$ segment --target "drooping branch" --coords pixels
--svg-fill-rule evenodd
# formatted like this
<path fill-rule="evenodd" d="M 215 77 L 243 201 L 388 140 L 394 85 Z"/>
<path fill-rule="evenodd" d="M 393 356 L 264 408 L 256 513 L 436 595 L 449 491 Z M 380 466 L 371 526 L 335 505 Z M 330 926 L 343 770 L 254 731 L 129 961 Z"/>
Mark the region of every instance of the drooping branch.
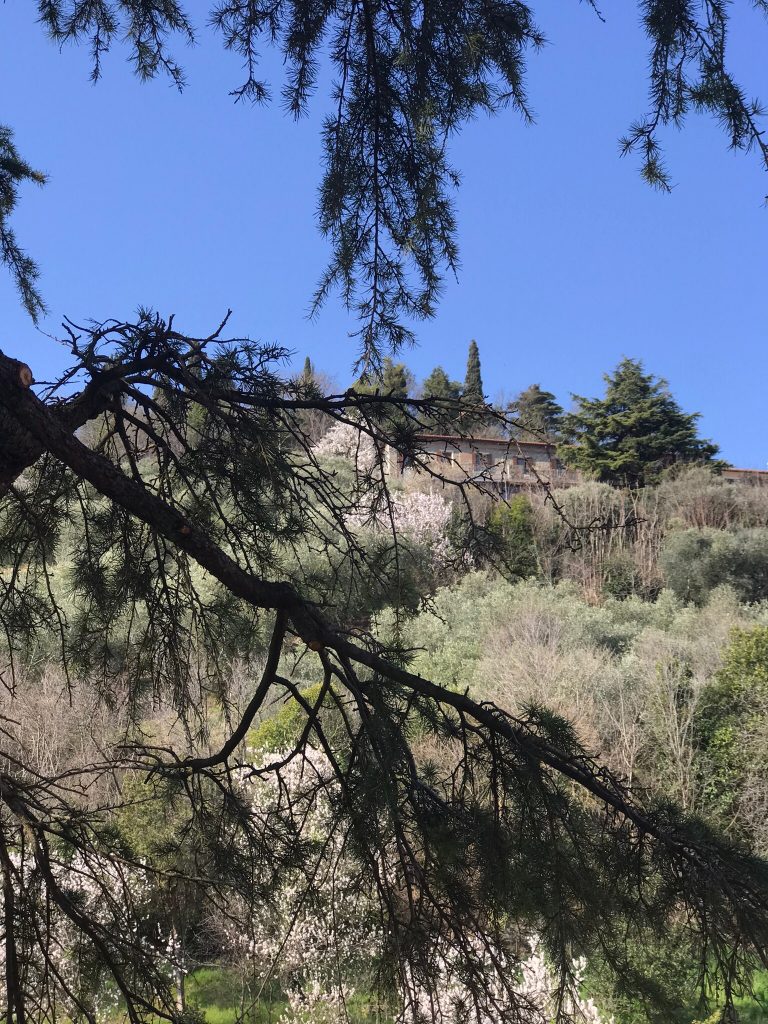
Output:
<path fill-rule="evenodd" d="M 413 339 L 413 322 L 434 316 L 445 273 L 457 273 L 459 258 L 454 197 L 460 179 L 447 154 L 449 139 L 479 112 L 493 113 L 510 104 L 527 124 L 533 119 L 525 89 L 527 55 L 541 48 L 546 40 L 536 21 L 537 5 L 509 0 L 430 3 L 427 7 L 402 0 L 353 0 L 343 5 L 295 0 L 279 3 L 218 0 L 211 5 L 210 20 L 227 47 L 242 57 L 247 80 L 232 94 L 260 103 L 270 98 L 270 85 L 256 76 L 261 47 L 277 47 L 288 73 L 282 96 L 295 117 L 306 111 L 321 61 L 329 56 L 336 78 L 331 92 L 336 113 L 323 126 L 324 170 L 319 190 L 319 228 L 330 240 L 331 256 L 315 293 L 315 309 L 335 290 L 359 319 L 360 366 L 376 369 L 385 353 Z M 642 0 L 638 5 L 650 46 L 650 113 L 632 126 L 622 144 L 623 152 L 640 151 L 645 180 L 659 188 L 670 189 L 670 176 L 663 164 L 659 132 L 665 125 L 682 125 L 690 110 L 705 110 L 721 122 L 732 148 L 756 151 L 764 167 L 768 162 L 761 107 L 732 76 L 726 42 L 732 13 L 722 0 L 683 5 L 679 0 Z M 166 74 L 181 89 L 185 75 L 172 50 L 173 41 L 196 42 L 192 19 L 182 3 L 165 0 L 125 0 L 109 5 L 83 0 L 47 0 L 40 21 L 55 42 L 90 42 L 94 80 L 100 76 L 101 62 L 116 39 L 122 39 L 140 79 Z M 36 267 L 17 244 L 6 222 L 20 180 L 41 180 L 16 154 L 9 131 L 0 127 L 0 256 L 16 279 L 27 308 L 35 315 L 44 308 L 35 287 Z M 587 6 L 603 20 L 593 0 Z"/>
<path fill-rule="evenodd" d="M 340 659 L 342 678 L 350 678 L 343 666 L 351 661 L 372 671 L 382 687 L 400 686 L 474 721 L 490 736 L 499 736 L 533 764 L 547 766 L 632 823 L 639 834 L 655 839 L 675 857 L 733 891 L 733 896 L 761 913 L 767 906 L 764 894 L 742 888 L 738 878 L 687 836 L 663 825 L 642 812 L 625 787 L 606 770 L 598 768 L 590 758 L 564 754 L 491 704 L 480 703 L 400 668 L 373 650 L 366 649 L 340 635 L 292 584 L 266 581 L 245 570 L 172 507 L 66 431 L 28 386 L 31 377 L 19 368 L 23 365 L 3 355 L 0 359 L 0 404 L 43 448 L 114 503 L 143 521 L 170 543 L 187 553 L 232 593 L 257 608 L 285 613 L 295 633 L 313 650 L 331 649 Z M 275 630 L 266 670 L 249 709 L 236 733 L 240 738 L 258 708 L 276 672 L 283 636 L 281 624 Z M 226 759 L 235 747 L 228 742 L 220 755 L 186 764 L 192 768 L 209 767 Z"/>

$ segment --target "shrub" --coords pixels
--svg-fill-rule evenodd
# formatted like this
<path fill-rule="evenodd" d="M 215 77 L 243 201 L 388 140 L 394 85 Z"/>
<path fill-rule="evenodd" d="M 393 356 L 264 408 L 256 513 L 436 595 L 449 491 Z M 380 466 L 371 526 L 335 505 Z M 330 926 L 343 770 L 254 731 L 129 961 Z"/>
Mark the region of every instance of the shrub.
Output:
<path fill-rule="evenodd" d="M 533 511 L 530 503 L 525 495 L 516 495 L 507 502 L 495 505 L 491 510 L 487 526 L 490 537 L 495 541 L 504 568 L 512 577 L 525 578 L 535 575 L 538 567 L 533 532 Z"/>
<path fill-rule="evenodd" d="M 758 625 L 748 629 L 735 629 L 725 653 L 723 665 L 705 695 L 697 721 L 697 736 L 701 754 L 702 788 L 712 809 L 728 824 L 734 823 L 738 831 L 764 832 L 765 809 L 768 799 L 768 773 L 765 767 L 768 727 L 768 626 Z M 757 836 L 763 842 L 765 836 Z"/>
<path fill-rule="evenodd" d="M 686 527 L 705 528 L 709 527 L 723 530 L 768 525 L 768 488 L 736 485 L 725 480 L 707 467 L 685 467 L 676 470 L 660 483 L 658 490 L 658 496 L 667 520 L 674 520 Z"/>
<path fill-rule="evenodd" d="M 707 529 L 690 529 L 673 533 L 666 539 L 661 556 L 661 562 L 668 586 L 683 600 L 703 604 L 711 591 L 718 586 L 726 584 L 732 587 L 744 602 L 755 602 L 768 598 L 768 528 L 749 528 L 730 532 Z"/>
<path fill-rule="evenodd" d="M 618 552 L 606 559 L 603 568 L 603 593 L 618 600 L 622 600 L 642 591 L 642 585 L 636 565 L 632 556 L 629 552 Z"/>

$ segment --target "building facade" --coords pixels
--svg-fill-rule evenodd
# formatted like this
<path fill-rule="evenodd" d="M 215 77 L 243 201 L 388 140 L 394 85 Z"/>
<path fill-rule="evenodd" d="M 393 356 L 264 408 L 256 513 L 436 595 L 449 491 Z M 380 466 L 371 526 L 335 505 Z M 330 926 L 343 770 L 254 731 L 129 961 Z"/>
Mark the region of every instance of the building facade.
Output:
<path fill-rule="evenodd" d="M 466 480 L 506 495 L 518 491 L 544 486 L 555 488 L 572 486 L 582 481 L 582 475 L 579 471 L 566 467 L 558 457 L 556 446 L 550 443 L 518 440 L 496 437 L 465 437 L 457 435 L 421 434 L 417 440 L 415 458 L 405 457 L 394 449 L 389 450 L 389 470 L 392 475 L 401 476 L 410 473 L 431 473 L 459 481 Z"/>

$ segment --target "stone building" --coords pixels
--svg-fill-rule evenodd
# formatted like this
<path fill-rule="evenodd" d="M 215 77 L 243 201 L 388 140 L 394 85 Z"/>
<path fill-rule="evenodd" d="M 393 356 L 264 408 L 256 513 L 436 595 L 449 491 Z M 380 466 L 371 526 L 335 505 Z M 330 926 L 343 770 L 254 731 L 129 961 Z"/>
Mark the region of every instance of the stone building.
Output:
<path fill-rule="evenodd" d="M 416 459 L 409 459 L 393 449 L 389 451 L 389 472 L 394 476 L 434 472 L 452 479 L 470 481 L 505 495 L 545 485 L 555 488 L 571 486 L 582 481 L 582 474 L 577 470 L 566 467 L 557 456 L 556 444 L 496 437 L 464 437 L 456 435 L 420 434 L 417 440 Z"/>
<path fill-rule="evenodd" d="M 768 470 L 738 468 L 730 466 L 723 470 L 721 474 L 722 478 L 732 483 L 736 483 L 768 487 Z"/>

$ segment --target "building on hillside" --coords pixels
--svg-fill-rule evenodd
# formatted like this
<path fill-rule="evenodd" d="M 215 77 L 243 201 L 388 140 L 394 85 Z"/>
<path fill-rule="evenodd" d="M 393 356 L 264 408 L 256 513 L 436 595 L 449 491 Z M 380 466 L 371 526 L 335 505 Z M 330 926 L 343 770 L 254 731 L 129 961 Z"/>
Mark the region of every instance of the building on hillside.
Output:
<path fill-rule="evenodd" d="M 557 455 L 557 446 L 551 443 L 495 437 L 468 437 L 457 435 L 424 433 L 416 437 L 416 459 L 410 458 L 393 448 L 388 448 L 387 471 L 393 476 L 435 473 L 448 479 L 470 481 L 504 496 L 537 487 L 565 488 L 582 483 L 585 478 L 581 471 L 566 466 Z M 768 487 L 768 470 L 727 467 L 720 472 L 723 480 L 736 484 Z"/>
<path fill-rule="evenodd" d="M 721 472 L 722 478 L 732 483 L 737 483 L 746 484 L 754 486 L 764 486 L 768 487 L 768 470 L 751 469 L 731 467 L 727 467 Z"/>
<path fill-rule="evenodd" d="M 410 473 L 422 474 L 433 471 L 447 478 L 470 481 L 505 495 L 541 486 L 566 487 L 582 482 L 583 477 L 579 471 L 566 467 L 557 455 L 556 445 L 552 443 L 516 440 L 497 437 L 465 437 L 457 435 L 422 434 L 417 437 L 417 457 L 413 461 L 394 449 L 390 448 L 388 469 L 391 475 L 400 476 Z"/>

